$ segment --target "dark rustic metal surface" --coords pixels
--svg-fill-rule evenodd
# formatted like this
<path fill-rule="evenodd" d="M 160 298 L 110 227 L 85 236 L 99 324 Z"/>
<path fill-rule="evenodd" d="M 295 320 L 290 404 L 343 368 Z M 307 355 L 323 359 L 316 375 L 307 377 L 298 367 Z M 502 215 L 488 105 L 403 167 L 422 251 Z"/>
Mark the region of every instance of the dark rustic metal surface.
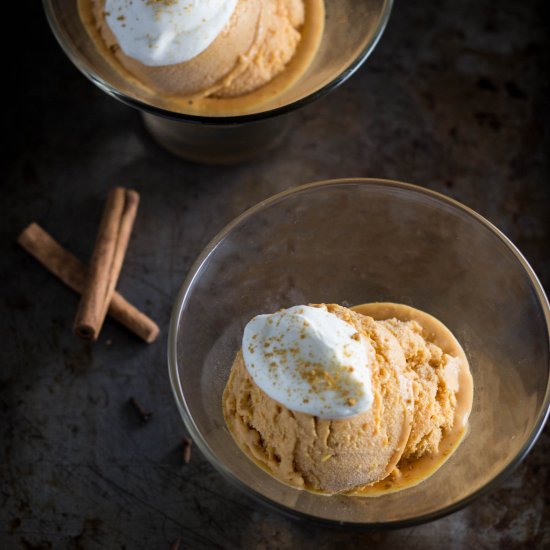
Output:
<path fill-rule="evenodd" d="M 226 168 L 198 166 L 174 158 L 155 145 L 143 130 L 139 115 L 99 91 L 72 66 L 55 43 L 36 2 L 23 2 L 26 47 L 21 53 L 13 103 L 4 114 L 11 126 L 2 185 L 1 327 L 3 337 L 0 374 L 0 548 L 167 548 L 179 537 L 183 548 L 203 549 L 354 548 L 398 547 L 417 548 L 514 548 L 550 546 L 548 511 L 550 435 L 547 429 L 527 459 L 501 487 L 459 512 L 430 524 L 392 532 L 354 533 L 294 522 L 261 507 L 227 484 L 195 450 L 188 466 L 183 464 L 181 441 L 185 433 L 169 387 L 166 364 L 166 331 L 173 299 L 191 263 L 211 237 L 242 210 L 282 189 L 313 180 L 351 176 L 373 176 L 414 182 L 451 195 L 488 217 L 520 247 L 549 290 L 550 193 L 548 85 L 549 49 L 545 42 L 543 1 L 398 2 L 385 36 L 366 66 L 340 90 L 299 112 L 288 140 L 270 156 L 246 165 Z M 149 347 L 109 320 L 97 345 L 81 344 L 70 332 L 78 299 L 14 244 L 17 233 L 34 219 L 83 260 L 90 254 L 107 188 L 117 184 L 135 187 L 143 198 L 118 289 L 161 324 L 161 339 Z M 153 415 L 144 425 L 129 401 L 133 396 Z"/>

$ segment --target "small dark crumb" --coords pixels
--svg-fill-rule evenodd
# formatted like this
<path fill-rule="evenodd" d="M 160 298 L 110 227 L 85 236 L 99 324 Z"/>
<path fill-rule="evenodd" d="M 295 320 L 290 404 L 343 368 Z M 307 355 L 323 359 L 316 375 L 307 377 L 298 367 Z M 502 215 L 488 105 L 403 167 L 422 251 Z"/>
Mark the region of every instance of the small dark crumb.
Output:
<path fill-rule="evenodd" d="M 183 453 L 183 461 L 185 465 L 189 464 L 191 458 L 192 444 L 192 440 L 186 437 L 184 437 L 182 441 Z"/>
<path fill-rule="evenodd" d="M 526 99 L 526 93 L 521 89 L 518 86 L 515 82 L 511 81 L 507 81 L 505 85 L 507 92 L 508 93 L 510 97 L 517 99 Z"/>
<path fill-rule="evenodd" d="M 478 88 L 489 91 L 493 92 L 497 91 L 497 88 L 495 84 L 489 79 L 485 77 L 480 77 L 477 82 L 477 84 Z"/>
<path fill-rule="evenodd" d="M 129 401 L 133 408 L 135 409 L 139 416 L 143 424 L 147 423 L 151 417 L 152 416 L 152 412 L 146 412 L 142 405 L 134 398 L 132 397 Z"/>

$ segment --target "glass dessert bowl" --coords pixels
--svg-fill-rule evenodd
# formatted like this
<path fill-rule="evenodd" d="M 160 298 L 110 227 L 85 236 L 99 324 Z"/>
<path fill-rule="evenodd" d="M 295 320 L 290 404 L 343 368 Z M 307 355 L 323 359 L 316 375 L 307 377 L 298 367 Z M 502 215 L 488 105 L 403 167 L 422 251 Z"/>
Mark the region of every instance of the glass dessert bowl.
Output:
<path fill-rule="evenodd" d="M 175 154 L 202 162 L 237 162 L 257 155 L 276 144 L 287 127 L 288 113 L 326 94 L 349 78 L 370 55 L 385 29 L 394 0 L 324 0 L 324 26 L 319 45 L 313 57 L 287 86 L 280 86 L 280 93 L 266 94 L 264 98 L 251 104 L 231 100 L 221 108 L 216 106 L 216 101 L 210 101 L 202 111 L 189 104 L 169 101 L 141 85 L 110 62 L 105 51 L 101 52 L 80 18 L 78 4 L 90 0 L 44 0 L 45 11 L 54 34 L 68 56 L 82 72 L 105 92 L 142 112 L 147 128 L 160 143 Z M 286 68 L 275 80 L 285 81 Z M 314 4 L 320 0 L 306 0 L 306 4 Z"/>
<path fill-rule="evenodd" d="M 491 488 L 520 462 L 535 442 L 547 416 L 550 397 L 549 307 L 543 289 L 523 256 L 495 227 L 471 210 L 435 192 L 396 182 L 358 179 L 323 182 L 299 187 L 272 197 L 241 215 L 214 238 L 193 266 L 176 300 L 169 336 L 169 372 L 179 411 L 195 442 L 212 464 L 227 478 L 251 496 L 292 515 L 341 524 L 369 526 L 401 526 L 431 520 L 458 509 Z M 375 301 L 407 304 L 435 316 L 453 332 L 466 352 L 474 381 L 474 399 L 467 436 L 443 466 L 422 483 L 402 491 L 371 498 L 316 494 L 282 484 L 248 459 L 234 441 L 223 419 L 222 395 L 247 322 L 256 315 L 299 304 L 331 302 L 349 306 Z"/>

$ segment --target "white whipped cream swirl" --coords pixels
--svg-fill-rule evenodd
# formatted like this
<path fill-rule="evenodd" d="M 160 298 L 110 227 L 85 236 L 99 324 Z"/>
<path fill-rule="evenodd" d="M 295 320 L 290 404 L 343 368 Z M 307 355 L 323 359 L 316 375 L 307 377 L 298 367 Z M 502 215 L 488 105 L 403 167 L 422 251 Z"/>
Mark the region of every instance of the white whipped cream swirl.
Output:
<path fill-rule="evenodd" d="M 245 365 L 254 382 L 269 396 L 293 411 L 310 414 L 323 419 L 337 419 L 346 418 L 368 410 L 372 406 L 373 397 L 370 365 L 375 353 L 370 343 L 350 324 L 322 308 L 307 306 L 294 306 L 273 314 L 256 316 L 245 327 L 242 348 Z"/>
<path fill-rule="evenodd" d="M 228 22 L 237 4 L 237 0 L 106 0 L 104 12 L 107 23 L 125 54 L 148 66 L 160 66 L 176 64 L 190 60 L 208 48 Z"/>

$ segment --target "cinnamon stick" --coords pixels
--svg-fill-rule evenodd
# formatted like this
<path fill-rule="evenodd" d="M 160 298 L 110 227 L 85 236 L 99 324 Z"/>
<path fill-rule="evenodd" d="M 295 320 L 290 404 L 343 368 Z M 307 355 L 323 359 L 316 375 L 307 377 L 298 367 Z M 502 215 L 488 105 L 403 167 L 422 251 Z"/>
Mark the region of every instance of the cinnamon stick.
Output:
<path fill-rule="evenodd" d="M 87 268 L 76 257 L 66 250 L 36 223 L 31 223 L 19 236 L 17 242 L 31 255 L 69 287 L 78 293 L 83 293 L 87 276 Z M 109 315 L 148 343 L 154 342 L 159 333 L 159 328 L 156 323 L 136 308 L 118 293 L 114 292 L 108 310 Z"/>
<path fill-rule="evenodd" d="M 102 326 L 118 280 L 134 222 L 139 202 L 139 195 L 134 191 L 116 187 L 109 192 L 93 252 L 88 275 L 75 320 L 74 327 L 75 333 L 83 339 L 96 341 Z"/>

